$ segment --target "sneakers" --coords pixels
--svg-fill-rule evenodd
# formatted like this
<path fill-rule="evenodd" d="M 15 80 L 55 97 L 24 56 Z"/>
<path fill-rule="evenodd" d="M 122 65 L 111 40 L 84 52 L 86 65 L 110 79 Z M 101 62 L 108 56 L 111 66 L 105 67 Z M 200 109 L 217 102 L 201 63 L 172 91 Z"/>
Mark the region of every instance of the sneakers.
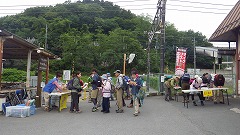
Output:
<path fill-rule="evenodd" d="M 224 104 L 224 102 L 219 102 L 220 104 Z"/>
<path fill-rule="evenodd" d="M 138 113 L 135 113 L 132 115 L 137 116 L 138 116 Z"/>
<path fill-rule="evenodd" d="M 193 100 L 193 105 L 196 106 L 197 106 L 196 102 L 194 101 Z"/>
<path fill-rule="evenodd" d="M 78 113 L 76 114 L 83 112 L 80 110 L 75 112 Z"/>
<path fill-rule="evenodd" d="M 164 100 L 168 102 L 169 101 L 167 98 Z"/>
<path fill-rule="evenodd" d="M 124 113 L 124 111 L 122 110 L 116 110 L 116 113 Z"/>
<path fill-rule="evenodd" d="M 94 106 L 92 109 L 92 112 L 96 112 L 97 110 L 96 106 L 95 108 Z"/>

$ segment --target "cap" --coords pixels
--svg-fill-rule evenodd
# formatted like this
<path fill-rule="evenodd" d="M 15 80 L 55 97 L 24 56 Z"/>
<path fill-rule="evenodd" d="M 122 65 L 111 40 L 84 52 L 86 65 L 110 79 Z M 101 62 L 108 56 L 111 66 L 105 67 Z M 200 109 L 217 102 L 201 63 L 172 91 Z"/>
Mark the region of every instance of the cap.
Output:
<path fill-rule="evenodd" d="M 101 77 L 103 80 L 107 80 L 107 76 L 106 75 L 102 75 Z"/>
<path fill-rule="evenodd" d="M 114 73 L 114 74 L 118 73 L 122 73 L 121 72 L 120 70 L 116 70 Z"/>

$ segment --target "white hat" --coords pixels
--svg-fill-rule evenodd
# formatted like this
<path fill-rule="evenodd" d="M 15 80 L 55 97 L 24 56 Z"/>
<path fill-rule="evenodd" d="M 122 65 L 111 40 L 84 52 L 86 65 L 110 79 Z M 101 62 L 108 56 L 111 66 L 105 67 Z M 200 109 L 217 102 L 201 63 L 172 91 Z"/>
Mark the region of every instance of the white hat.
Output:
<path fill-rule="evenodd" d="M 194 78 L 199 78 L 199 76 L 197 75 L 195 75 Z"/>

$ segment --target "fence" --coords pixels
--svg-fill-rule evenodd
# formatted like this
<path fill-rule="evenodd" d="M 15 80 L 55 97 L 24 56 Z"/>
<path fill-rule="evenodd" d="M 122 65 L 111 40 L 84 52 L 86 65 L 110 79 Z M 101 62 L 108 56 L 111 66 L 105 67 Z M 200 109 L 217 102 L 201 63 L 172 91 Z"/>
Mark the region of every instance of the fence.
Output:
<path fill-rule="evenodd" d="M 225 83 L 224 87 L 230 88 L 229 89 L 229 94 L 232 95 L 230 94 L 235 94 L 236 92 L 236 86 L 235 79 L 236 75 L 234 74 L 223 74 L 225 78 Z M 150 77 L 150 81 L 149 83 L 150 89 L 155 89 L 153 90 L 160 92 L 158 93 L 163 93 L 164 91 L 165 90 L 161 90 L 160 87 L 160 75 L 158 74 L 151 74 Z M 147 78 L 145 74 L 144 77 L 145 78 Z M 173 74 L 172 76 L 174 76 Z M 147 82 L 147 79 L 146 80 Z"/>

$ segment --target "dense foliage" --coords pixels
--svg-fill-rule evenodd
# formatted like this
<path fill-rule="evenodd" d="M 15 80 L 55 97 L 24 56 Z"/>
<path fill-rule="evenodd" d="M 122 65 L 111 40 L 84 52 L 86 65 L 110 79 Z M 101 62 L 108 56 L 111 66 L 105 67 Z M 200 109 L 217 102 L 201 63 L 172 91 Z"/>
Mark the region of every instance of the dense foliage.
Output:
<path fill-rule="evenodd" d="M 45 40 L 46 26 L 47 24 L 47 41 L 48 49 L 62 58 L 60 61 L 51 61 L 51 72 L 66 69 L 71 69 L 80 70 L 83 72 L 88 72 L 94 67 L 103 72 L 111 72 L 116 69 L 122 69 L 123 65 L 123 54 L 135 53 L 136 56 L 132 64 L 127 64 L 127 71 L 129 72 L 131 68 L 135 67 L 142 73 L 146 72 L 146 67 L 147 55 L 145 50 L 148 40 L 146 32 L 151 28 L 151 18 L 143 16 L 137 16 L 129 11 L 123 9 L 111 2 L 95 0 L 84 0 L 73 3 L 66 1 L 65 3 L 54 6 L 28 8 L 22 13 L 12 16 L 7 16 L 0 18 L 0 27 L 1 27 L 26 39 L 28 38 L 35 39 L 34 43 L 44 48 Z M 169 70 L 173 71 L 175 63 L 175 46 L 188 48 L 188 54 L 187 59 L 188 67 L 193 67 L 193 37 L 196 37 L 196 46 L 212 46 L 201 33 L 192 31 L 178 31 L 173 24 L 169 23 L 166 27 L 166 47 L 165 45 L 166 58 L 165 62 Z M 153 40 L 151 47 L 151 72 L 159 72 L 159 53 L 158 46 Z M 202 56 L 197 58 L 197 68 L 211 68 L 211 59 Z M 33 66 L 34 70 L 36 70 L 36 66 Z M 11 67 L 10 63 L 7 67 Z"/>

